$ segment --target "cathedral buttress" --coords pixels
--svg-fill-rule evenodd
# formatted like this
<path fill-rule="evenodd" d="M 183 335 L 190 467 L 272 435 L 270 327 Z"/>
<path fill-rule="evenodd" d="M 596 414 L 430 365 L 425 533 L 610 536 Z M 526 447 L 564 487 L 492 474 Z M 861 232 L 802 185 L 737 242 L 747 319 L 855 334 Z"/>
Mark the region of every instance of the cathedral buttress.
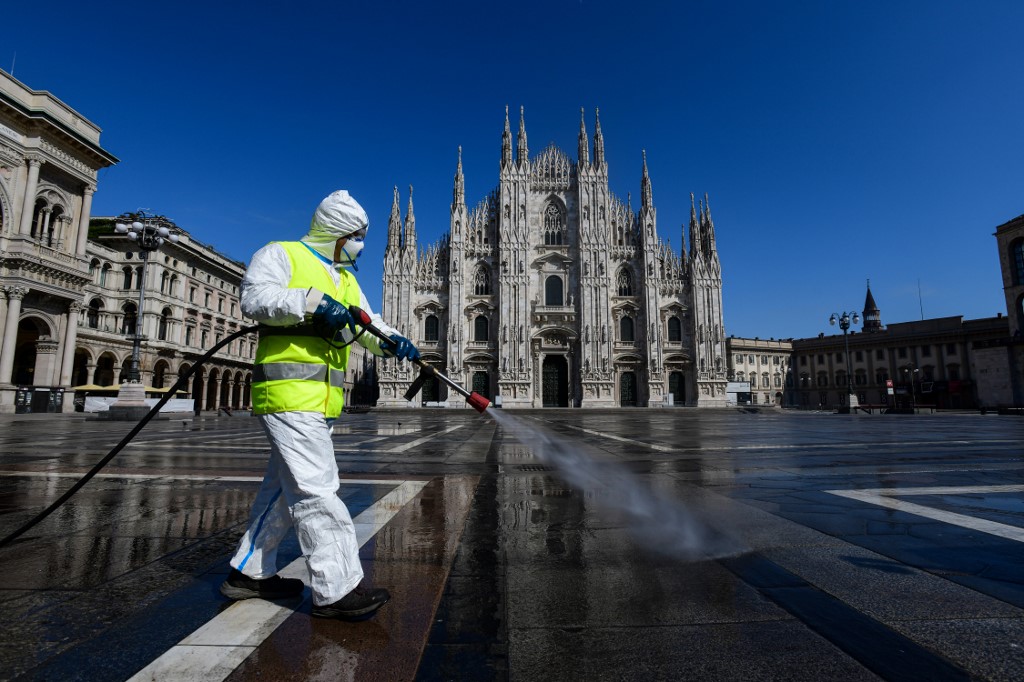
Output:
<path fill-rule="evenodd" d="M 453 195 L 450 213 L 449 277 L 447 299 L 440 302 L 447 314 L 440 318 L 449 321 L 443 326 L 442 335 L 447 349 L 446 362 L 450 374 L 456 381 L 465 382 L 462 366 L 465 360 L 462 350 L 463 337 L 460 322 L 467 305 L 467 287 L 473 286 L 473 274 L 475 270 L 475 260 L 466 258 L 466 236 L 472 232 L 473 228 L 469 223 L 469 216 L 465 201 L 465 188 L 462 161 L 462 149 L 461 144 L 458 148 L 458 162 L 453 184 Z"/>
<path fill-rule="evenodd" d="M 726 376 L 724 320 L 722 306 L 722 279 L 712 225 L 705 199 L 700 202 L 699 216 L 691 216 L 691 236 L 692 308 L 696 326 L 694 344 L 696 348 L 697 406 L 724 406 L 726 402 L 725 394 Z"/>
<path fill-rule="evenodd" d="M 649 405 L 662 402 L 664 385 L 662 373 L 663 359 L 661 339 L 661 299 L 660 295 L 661 279 L 656 221 L 656 210 L 653 204 L 653 196 L 652 185 L 647 165 L 646 152 L 643 152 L 641 187 L 641 207 L 638 217 L 642 236 L 643 256 L 642 272 L 643 284 L 641 288 L 644 304 L 643 331 L 639 336 L 648 341 L 643 345 L 646 355 L 647 380 L 640 385 L 648 388 L 645 398 Z"/>

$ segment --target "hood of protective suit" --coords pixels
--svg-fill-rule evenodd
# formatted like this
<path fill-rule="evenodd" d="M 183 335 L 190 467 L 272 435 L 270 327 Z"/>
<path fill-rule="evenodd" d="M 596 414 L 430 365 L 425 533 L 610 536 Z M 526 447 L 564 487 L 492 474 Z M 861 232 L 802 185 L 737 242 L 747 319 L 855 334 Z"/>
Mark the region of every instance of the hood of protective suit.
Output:
<path fill-rule="evenodd" d="M 362 229 L 368 229 L 368 217 L 364 209 L 352 198 L 347 190 L 339 190 L 332 193 L 321 202 L 314 213 L 309 232 L 300 240 L 329 261 L 333 261 L 336 241 Z"/>

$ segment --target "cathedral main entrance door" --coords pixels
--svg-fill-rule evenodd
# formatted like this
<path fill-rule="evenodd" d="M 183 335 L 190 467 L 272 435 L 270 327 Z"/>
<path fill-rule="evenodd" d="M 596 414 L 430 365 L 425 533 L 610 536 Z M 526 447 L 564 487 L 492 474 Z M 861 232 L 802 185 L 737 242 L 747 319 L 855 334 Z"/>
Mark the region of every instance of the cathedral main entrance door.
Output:
<path fill-rule="evenodd" d="M 674 405 L 682 405 L 685 401 L 685 380 L 682 372 L 677 372 L 670 373 L 669 380 L 669 391 L 673 396 Z"/>
<path fill-rule="evenodd" d="M 568 407 L 568 365 L 565 357 L 560 355 L 544 357 L 542 371 L 542 401 L 543 407 Z"/>
<path fill-rule="evenodd" d="M 628 371 L 622 373 L 620 377 L 620 406 L 626 407 L 629 406 L 633 407 L 637 406 L 636 376 L 634 372 Z"/>

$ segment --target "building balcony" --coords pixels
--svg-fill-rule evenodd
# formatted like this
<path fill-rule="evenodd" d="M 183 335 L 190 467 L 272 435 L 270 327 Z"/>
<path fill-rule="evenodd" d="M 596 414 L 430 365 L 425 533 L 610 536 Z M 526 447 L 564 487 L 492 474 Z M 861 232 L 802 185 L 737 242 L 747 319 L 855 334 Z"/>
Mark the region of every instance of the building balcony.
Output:
<path fill-rule="evenodd" d="M 534 324 L 543 326 L 550 325 L 565 325 L 576 323 L 577 312 L 574 306 L 563 305 L 561 306 L 535 305 L 533 309 L 532 318 Z"/>

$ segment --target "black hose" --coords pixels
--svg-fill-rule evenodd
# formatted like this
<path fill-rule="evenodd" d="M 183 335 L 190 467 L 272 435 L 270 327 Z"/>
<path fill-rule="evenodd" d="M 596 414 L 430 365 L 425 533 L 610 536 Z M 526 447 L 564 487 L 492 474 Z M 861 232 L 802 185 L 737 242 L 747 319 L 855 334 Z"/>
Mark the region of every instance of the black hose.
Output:
<path fill-rule="evenodd" d="M 104 467 L 134 438 L 180 388 L 184 388 L 192 374 L 219 350 L 240 336 L 257 331 L 259 327 L 255 325 L 240 329 L 216 344 L 183 374 L 181 374 L 175 384 L 160 400 L 113 449 L 56 501 L 12 533 L 0 540 L 0 548 L 5 547 L 15 539 L 37 524 L 62 505 Z"/>

